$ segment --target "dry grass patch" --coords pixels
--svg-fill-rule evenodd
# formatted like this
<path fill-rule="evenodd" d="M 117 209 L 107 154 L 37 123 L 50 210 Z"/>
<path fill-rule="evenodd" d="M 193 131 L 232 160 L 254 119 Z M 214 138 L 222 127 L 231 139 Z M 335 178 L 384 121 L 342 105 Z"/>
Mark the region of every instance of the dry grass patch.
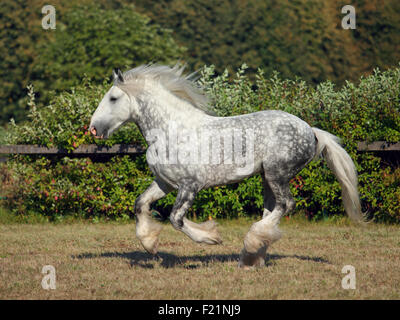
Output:
<path fill-rule="evenodd" d="M 299 220 L 283 221 L 280 228 L 285 232 L 283 238 L 271 247 L 267 267 L 248 271 L 236 268 L 244 236 L 253 221 L 243 220 L 221 221 L 219 228 L 225 243 L 219 246 L 198 245 L 166 224 L 161 235 L 159 259 L 144 252 L 134 234 L 134 224 L 101 223 L 97 224 L 83 223 L 61 224 L 24 224 L 16 223 L 0 225 L 0 299 L 6 299 L 400 299 L 400 226 L 370 225 L 366 227 L 357 227 L 344 223 L 337 225 L 330 223 L 310 223 Z M 44 290 L 41 286 L 42 277 L 41 270 L 44 265 L 53 265 L 56 270 L 56 290 Z M 343 265 L 353 265 L 356 270 L 356 290 L 343 290 L 340 282 L 344 276 L 341 272 Z"/>

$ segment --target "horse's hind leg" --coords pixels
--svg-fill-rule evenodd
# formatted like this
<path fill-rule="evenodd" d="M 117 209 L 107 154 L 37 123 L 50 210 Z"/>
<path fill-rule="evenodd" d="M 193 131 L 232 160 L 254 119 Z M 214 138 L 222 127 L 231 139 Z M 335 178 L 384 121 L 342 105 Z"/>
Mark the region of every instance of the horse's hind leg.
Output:
<path fill-rule="evenodd" d="M 185 218 L 185 215 L 187 211 L 191 206 L 194 200 L 197 191 L 188 185 L 187 187 L 179 188 L 177 197 L 173 208 L 170 216 L 170 220 L 174 228 L 184 233 L 188 236 L 194 241 L 199 243 L 214 244 L 218 244 L 222 243 L 220 236 L 216 227 L 216 223 L 210 220 L 199 224 L 193 222 Z"/>
<path fill-rule="evenodd" d="M 160 181 L 155 180 L 135 201 L 136 230 L 136 235 L 145 249 L 152 254 L 157 254 L 158 238 L 160 231 L 161 233 L 162 228 L 161 224 L 154 221 L 151 217 L 150 205 L 154 202 L 163 197 L 171 191 L 171 189 Z"/>
<path fill-rule="evenodd" d="M 288 182 L 284 181 L 268 180 L 266 179 L 264 184 L 268 183 L 270 190 L 267 191 L 272 192 L 267 200 L 273 195 L 274 201 L 274 206 L 271 212 L 269 214 L 269 208 L 264 208 L 264 212 L 263 219 L 253 224 L 244 239 L 244 247 L 241 252 L 240 256 L 239 267 L 262 266 L 265 264 L 266 252 L 269 245 L 276 241 L 281 237 L 281 233 L 278 227 L 280 219 L 283 215 L 294 207 L 294 201 L 291 195 Z M 265 204 L 272 202 L 264 201 Z"/>

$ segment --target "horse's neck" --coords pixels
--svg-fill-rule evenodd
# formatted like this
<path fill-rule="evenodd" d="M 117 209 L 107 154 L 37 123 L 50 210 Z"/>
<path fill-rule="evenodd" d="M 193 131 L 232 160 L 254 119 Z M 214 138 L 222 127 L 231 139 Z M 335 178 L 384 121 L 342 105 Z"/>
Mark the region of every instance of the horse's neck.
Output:
<path fill-rule="evenodd" d="M 148 95 L 148 103 L 142 108 L 138 123 L 138 124 L 145 137 L 147 133 L 154 129 L 166 132 L 171 124 L 175 125 L 177 129 L 194 129 L 203 123 L 208 120 L 209 116 L 201 110 L 194 107 L 188 102 L 183 100 L 164 90 L 156 90 Z"/>

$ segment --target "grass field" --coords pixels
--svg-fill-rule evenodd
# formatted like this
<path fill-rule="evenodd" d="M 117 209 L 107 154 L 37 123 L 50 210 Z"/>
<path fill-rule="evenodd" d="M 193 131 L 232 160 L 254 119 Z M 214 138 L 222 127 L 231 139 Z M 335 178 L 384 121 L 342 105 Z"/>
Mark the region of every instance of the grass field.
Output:
<path fill-rule="evenodd" d="M 159 259 L 155 259 L 143 250 L 134 234 L 134 223 L 91 223 L 87 222 L 26 224 L 0 219 L 0 272 L 0 299 L 400 299 L 400 226 L 369 225 L 365 227 L 354 227 L 346 221 L 312 223 L 299 219 L 282 219 L 281 228 L 284 233 L 283 238 L 270 248 L 266 267 L 250 270 L 237 269 L 238 254 L 242 247 L 242 240 L 252 221 L 246 220 L 220 221 L 219 229 L 225 242 L 219 246 L 198 245 L 166 224 L 161 235 Z M 342 288 L 342 268 L 346 265 L 354 265 L 356 273 L 356 290 L 346 290 Z M 53 265 L 56 271 L 56 290 L 44 290 L 41 285 L 44 265 Z"/>

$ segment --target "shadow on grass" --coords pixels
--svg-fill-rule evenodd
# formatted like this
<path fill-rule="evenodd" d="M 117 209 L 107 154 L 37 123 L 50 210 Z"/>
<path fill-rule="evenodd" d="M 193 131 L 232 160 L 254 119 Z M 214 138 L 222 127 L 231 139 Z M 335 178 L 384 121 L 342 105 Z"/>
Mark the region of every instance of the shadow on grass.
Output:
<path fill-rule="evenodd" d="M 165 268 L 182 267 L 188 269 L 195 269 L 203 266 L 207 266 L 210 262 L 239 262 L 239 254 L 220 254 L 204 255 L 178 256 L 170 253 L 160 252 L 155 256 L 143 251 L 134 251 L 132 252 L 108 252 L 99 254 L 93 253 L 85 253 L 71 257 L 79 259 L 110 258 L 121 258 L 129 260 L 131 266 L 138 266 L 144 268 L 150 269 L 154 268 L 154 263 L 160 263 L 161 266 Z M 294 258 L 299 260 L 330 264 L 329 260 L 319 257 L 313 257 L 297 255 L 291 255 L 269 254 L 266 261 L 267 266 L 271 265 L 271 261 L 276 260 L 290 258 Z"/>
<path fill-rule="evenodd" d="M 294 255 L 274 254 L 268 254 L 266 264 L 268 267 L 269 261 L 283 259 L 290 258 L 294 258 L 299 260 L 308 261 L 314 262 L 327 264 L 331 264 L 331 262 L 321 257 L 315 257 L 305 256 L 293 254 Z"/>

